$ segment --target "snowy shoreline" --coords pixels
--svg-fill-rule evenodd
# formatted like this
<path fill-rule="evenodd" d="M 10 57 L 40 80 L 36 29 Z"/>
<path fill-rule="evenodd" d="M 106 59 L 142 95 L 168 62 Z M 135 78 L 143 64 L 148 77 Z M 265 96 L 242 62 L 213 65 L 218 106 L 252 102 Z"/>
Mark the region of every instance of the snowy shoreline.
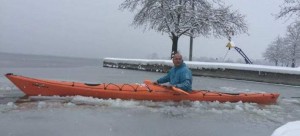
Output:
<path fill-rule="evenodd" d="M 279 67 L 248 64 L 224 63 L 201 62 L 197 62 L 185 61 L 185 62 L 192 71 L 194 76 L 205 76 L 222 78 L 226 78 L 244 80 L 263 82 L 282 84 L 293 85 L 300 86 L 300 68 Z M 104 58 L 103 63 L 103 67 L 113 68 L 128 69 L 146 71 L 161 72 L 165 72 L 172 67 L 173 64 L 171 60 L 160 60 L 138 59 L 111 58 Z"/>

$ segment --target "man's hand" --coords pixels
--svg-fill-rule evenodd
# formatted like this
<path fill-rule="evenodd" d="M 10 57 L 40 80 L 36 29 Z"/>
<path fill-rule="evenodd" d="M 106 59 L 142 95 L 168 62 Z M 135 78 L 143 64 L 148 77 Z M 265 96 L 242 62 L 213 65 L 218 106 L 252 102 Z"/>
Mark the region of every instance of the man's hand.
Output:
<path fill-rule="evenodd" d="M 158 85 L 158 83 L 159 82 L 156 81 L 152 82 L 154 85 Z"/>
<path fill-rule="evenodd" d="M 172 88 L 172 85 L 162 85 L 162 86 L 167 88 L 170 89 Z"/>

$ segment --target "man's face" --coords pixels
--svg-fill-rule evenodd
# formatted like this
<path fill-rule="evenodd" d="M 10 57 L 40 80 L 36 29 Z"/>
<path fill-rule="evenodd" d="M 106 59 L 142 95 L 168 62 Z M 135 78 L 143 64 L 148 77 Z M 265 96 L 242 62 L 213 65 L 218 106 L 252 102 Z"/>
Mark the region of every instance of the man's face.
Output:
<path fill-rule="evenodd" d="M 181 65 L 183 61 L 182 60 L 182 56 L 179 54 L 175 54 L 173 57 L 173 63 L 175 67 L 177 67 Z"/>

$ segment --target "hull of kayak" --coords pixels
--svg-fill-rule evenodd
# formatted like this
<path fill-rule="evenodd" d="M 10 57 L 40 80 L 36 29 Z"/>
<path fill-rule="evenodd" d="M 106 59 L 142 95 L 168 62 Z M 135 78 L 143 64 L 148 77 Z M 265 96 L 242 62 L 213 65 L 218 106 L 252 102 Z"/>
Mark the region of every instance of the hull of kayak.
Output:
<path fill-rule="evenodd" d="M 26 77 L 12 74 L 6 74 L 6 77 L 11 81 L 22 91 L 27 95 L 30 96 L 74 96 L 78 95 L 83 96 L 100 98 L 107 99 L 123 99 L 127 100 L 131 99 L 138 100 L 163 101 L 180 101 L 184 100 L 197 101 L 208 101 L 231 102 L 240 102 L 238 101 L 246 102 L 262 104 L 275 104 L 279 95 L 278 93 L 225 93 L 213 91 L 199 90 L 192 91 L 191 93 L 186 93 L 179 89 L 161 86 L 152 84 L 146 81 L 145 84 L 115 84 L 111 83 L 93 84 L 88 84 L 77 82 L 60 81 L 52 80 L 48 80 L 33 78 Z"/>

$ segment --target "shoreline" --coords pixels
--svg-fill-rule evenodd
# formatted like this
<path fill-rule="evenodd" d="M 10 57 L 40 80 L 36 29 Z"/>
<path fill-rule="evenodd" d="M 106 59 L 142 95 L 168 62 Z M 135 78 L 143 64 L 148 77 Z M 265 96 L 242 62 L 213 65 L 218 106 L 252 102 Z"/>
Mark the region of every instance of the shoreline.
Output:
<path fill-rule="evenodd" d="M 184 61 L 192 72 L 193 76 L 203 76 L 220 78 L 224 78 L 242 80 L 261 82 L 280 84 L 291 85 L 296 86 L 300 86 L 300 69 L 298 68 L 281 67 L 269 66 L 258 65 L 248 64 L 224 63 L 197 62 Z M 112 58 L 103 58 L 103 67 L 112 68 L 125 69 L 145 71 L 166 73 L 173 65 L 172 60 L 158 60 L 136 59 Z"/>

